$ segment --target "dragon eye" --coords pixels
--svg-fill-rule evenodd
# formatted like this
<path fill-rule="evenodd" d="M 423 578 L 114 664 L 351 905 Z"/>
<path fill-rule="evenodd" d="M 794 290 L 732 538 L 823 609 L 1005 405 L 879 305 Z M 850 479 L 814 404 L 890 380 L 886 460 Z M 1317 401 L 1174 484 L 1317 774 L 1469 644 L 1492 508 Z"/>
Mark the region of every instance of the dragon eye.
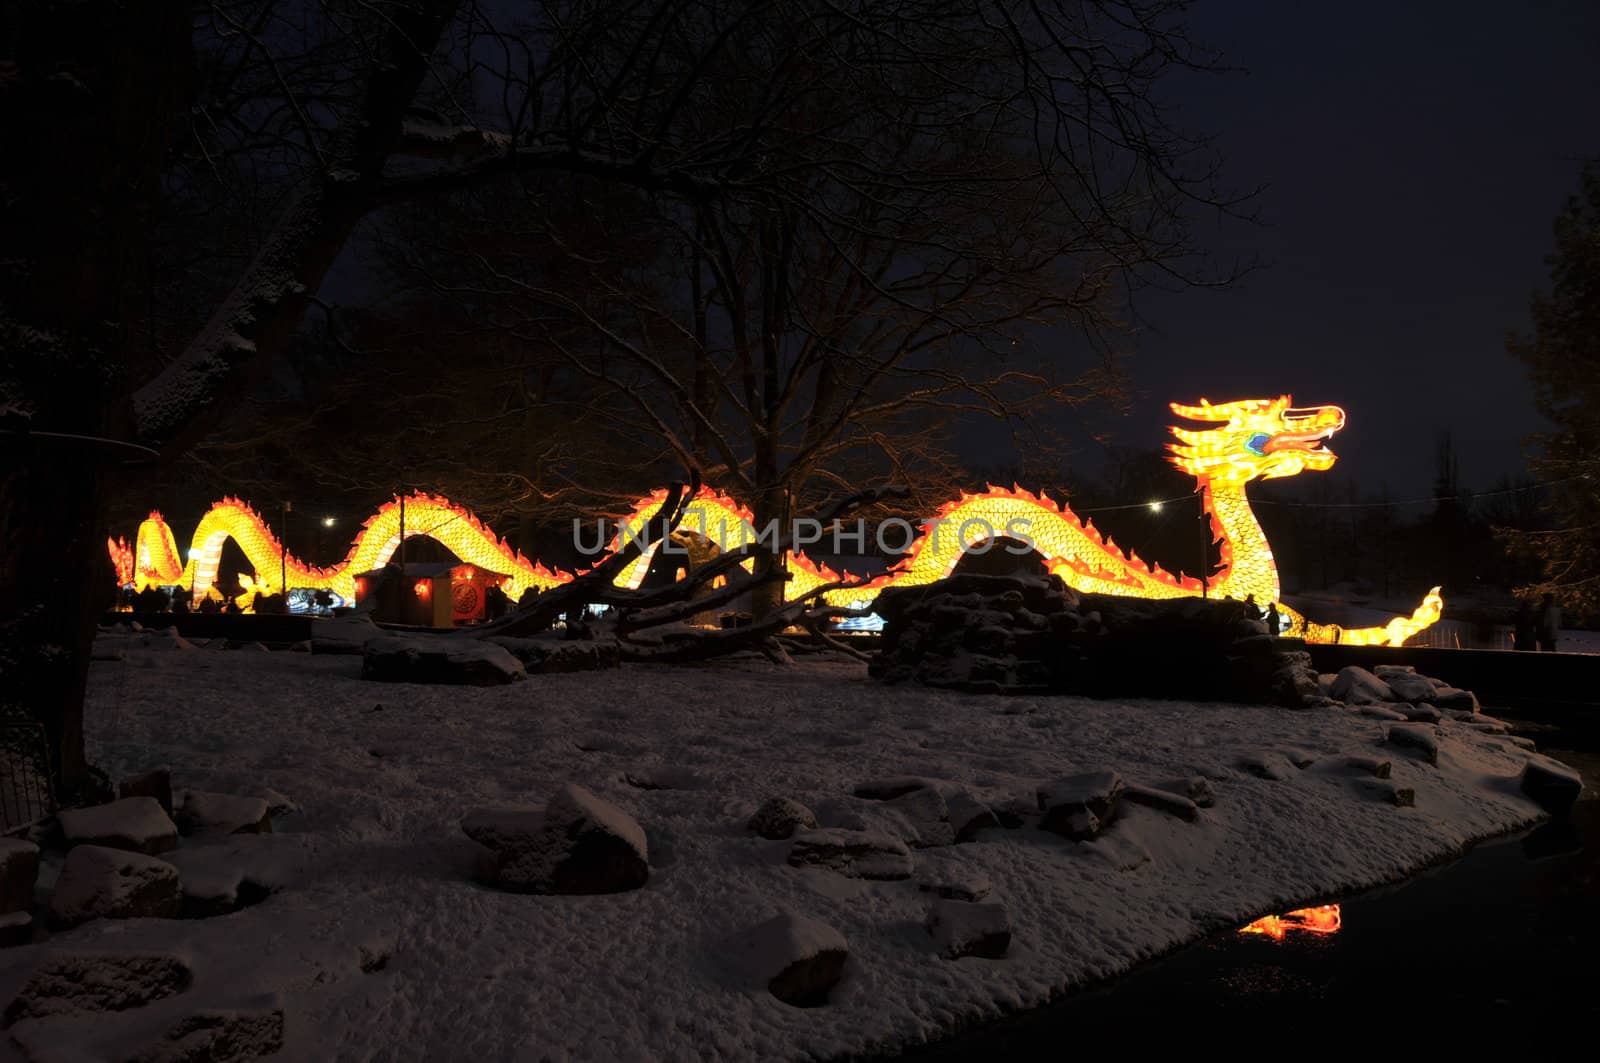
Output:
<path fill-rule="evenodd" d="M 1258 456 L 1265 456 L 1265 452 L 1264 447 L 1271 437 L 1265 433 L 1255 433 L 1244 443 L 1247 449 Z"/>

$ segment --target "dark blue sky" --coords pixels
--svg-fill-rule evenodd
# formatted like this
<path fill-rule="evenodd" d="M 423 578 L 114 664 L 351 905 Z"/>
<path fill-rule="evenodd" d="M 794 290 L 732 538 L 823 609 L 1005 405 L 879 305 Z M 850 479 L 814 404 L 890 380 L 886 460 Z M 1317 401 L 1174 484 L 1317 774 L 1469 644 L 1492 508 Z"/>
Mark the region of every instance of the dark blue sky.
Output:
<path fill-rule="evenodd" d="M 1267 266 L 1228 292 L 1157 293 L 1140 304 L 1149 327 L 1127 369 L 1141 394 L 1131 417 L 1114 425 L 1117 444 L 1146 447 L 1165 440 L 1166 401 L 1206 396 L 1214 401 L 1290 392 L 1301 405 L 1328 402 L 1346 406 L 1351 422 L 1334 445 L 1344 470 L 1374 489 L 1384 480 L 1398 493 L 1429 492 L 1435 437 L 1447 427 L 1455 433 L 1463 485 L 1483 487 L 1522 468 L 1520 436 L 1540 427 L 1523 369 L 1503 351 L 1506 330 L 1526 327 L 1529 292 L 1546 284 L 1553 217 L 1576 187 L 1581 157 L 1600 155 L 1600 2 L 1297 5 L 1251 0 L 1231 0 L 1192 8 L 1193 33 L 1248 73 L 1187 78 L 1178 86 L 1185 128 L 1215 132 L 1234 186 L 1268 185 L 1258 201 L 1263 227 L 1232 225 L 1205 235 L 1223 258 L 1259 256 Z"/>

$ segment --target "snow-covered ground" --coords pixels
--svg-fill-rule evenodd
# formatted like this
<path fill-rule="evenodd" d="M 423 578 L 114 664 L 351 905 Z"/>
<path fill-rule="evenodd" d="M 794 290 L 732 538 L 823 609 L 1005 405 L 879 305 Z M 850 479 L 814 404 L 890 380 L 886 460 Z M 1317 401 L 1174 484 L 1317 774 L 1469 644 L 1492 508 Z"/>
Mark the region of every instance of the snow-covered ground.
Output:
<path fill-rule="evenodd" d="M 244 795 L 276 790 L 300 807 L 263 836 L 235 836 L 188 857 L 247 860 L 281 890 L 256 906 L 209 920 L 97 920 L 43 943 L 0 951 L 0 990 L 8 994 L 52 951 L 176 953 L 196 971 L 192 988 L 151 1008 L 251 1008 L 272 1000 L 285 1012 L 285 1060 L 813 1058 L 895 1048 L 1033 1004 L 1212 931 L 1400 876 L 1541 815 L 1514 782 L 1527 754 L 1504 739 L 1445 723 L 1436 768 L 1381 740 L 1391 723 L 1349 710 L 975 696 L 873 684 L 858 664 L 741 662 L 544 676 L 493 689 L 365 683 L 358 657 L 129 647 L 126 659 L 95 662 L 88 715 L 91 758 L 114 777 L 169 764 L 176 786 Z M 767 796 L 797 798 L 833 826 L 882 808 L 849 794 L 866 781 L 912 774 L 966 786 L 993 803 L 1032 801 L 1036 785 L 1061 775 L 1111 768 L 1137 784 L 1209 776 L 1216 802 L 1194 822 L 1131 804 L 1097 840 L 1078 844 L 1033 828 L 985 831 L 975 843 L 915 849 L 912 879 L 877 883 L 785 864 L 789 842 L 761 840 L 744 823 Z M 634 815 L 647 834 L 651 875 L 644 889 L 602 897 L 502 894 L 473 881 L 477 847 L 457 825 L 473 807 L 539 805 L 565 782 L 579 783 Z M 801 1010 L 776 1000 L 742 962 L 751 931 L 782 909 L 835 928 L 849 943 L 845 975 L 826 1006 Z M 924 925 L 932 897 L 918 883 L 954 876 L 988 878 L 1014 932 L 1004 959 L 944 959 Z M 57 1046 L 63 1057 L 141 1021 L 137 1009 L 98 1017 L 66 1016 L 27 1022 L 30 1047 Z M 1374 795 L 1371 778 L 1341 766 L 1350 755 L 1392 761 L 1394 784 L 1415 789 L 1415 807 L 1398 807 Z M 1283 764 L 1274 754 L 1318 761 L 1275 782 L 1240 769 L 1245 758 Z"/>

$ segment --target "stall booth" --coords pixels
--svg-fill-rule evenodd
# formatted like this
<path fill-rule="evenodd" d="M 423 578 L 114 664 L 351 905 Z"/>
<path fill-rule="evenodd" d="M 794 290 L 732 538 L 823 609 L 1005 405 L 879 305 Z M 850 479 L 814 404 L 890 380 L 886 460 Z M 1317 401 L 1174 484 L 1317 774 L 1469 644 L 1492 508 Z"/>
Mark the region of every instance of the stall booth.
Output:
<path fill-rule="evenodd" d="M 358 603 L 376 595 L 372 616 L 376 622 L 410 626 L 440 628 L 481 623 L 494 617 L 497 600 L 504 601 L 497 588 L 504 576 L 468 563 L 446 562 L 442 563 L 414 563 L 366 572 L 356 577 L 355 588 Z"/>

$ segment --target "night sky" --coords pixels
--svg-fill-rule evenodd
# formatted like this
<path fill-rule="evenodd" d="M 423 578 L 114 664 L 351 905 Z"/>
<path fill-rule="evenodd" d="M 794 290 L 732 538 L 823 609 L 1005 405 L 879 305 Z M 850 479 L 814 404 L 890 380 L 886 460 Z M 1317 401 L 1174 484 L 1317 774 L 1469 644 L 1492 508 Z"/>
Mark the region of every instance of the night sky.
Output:
<path fill-rule="evenodd" d="M 1374 491 L 1384 480 L 1398 495 L 1432 492 L 1434 440 L 1446 428 L 1455 434 L 1463 486 L 1482 488 L 1522 468 L 1520 436 L 1541 426 L 1522 366 L 1504 352 L 1505 332 L 1526 327 L 1528 294 L 1546 284 L 1553 218 L 1575 190 L 1582 157 L 1600 155 L 1600 4 L 1589 2 L 1517 5 L 1345 3 L 1320 7 L 1236 0 L 1195 6 L 1190 19 L 1196 39 L 1220 49 L 1247 73 L 1185 78 L 1179 87 L 1185 128 L 1215 132 L 1234 186 L 1268 185 L 1258 201 L 1263 226 L 1232 225 L 1202 235 L 1223 258 L 1259 256 L 1267 266 L 1230 292 L 1157 293 L 1141 303 L 1148 328 L 1128 369 L 1139 394 L 1132 416 L 1112 426 L 1119 446 L 1148 446 L 1164 441 L 1168 400 L 1224 400 L 1292 392 L 1298 404 L 1335 403 L 1347 408 L 1351 422 L 1334 444 L 1343 470 Z"/>

